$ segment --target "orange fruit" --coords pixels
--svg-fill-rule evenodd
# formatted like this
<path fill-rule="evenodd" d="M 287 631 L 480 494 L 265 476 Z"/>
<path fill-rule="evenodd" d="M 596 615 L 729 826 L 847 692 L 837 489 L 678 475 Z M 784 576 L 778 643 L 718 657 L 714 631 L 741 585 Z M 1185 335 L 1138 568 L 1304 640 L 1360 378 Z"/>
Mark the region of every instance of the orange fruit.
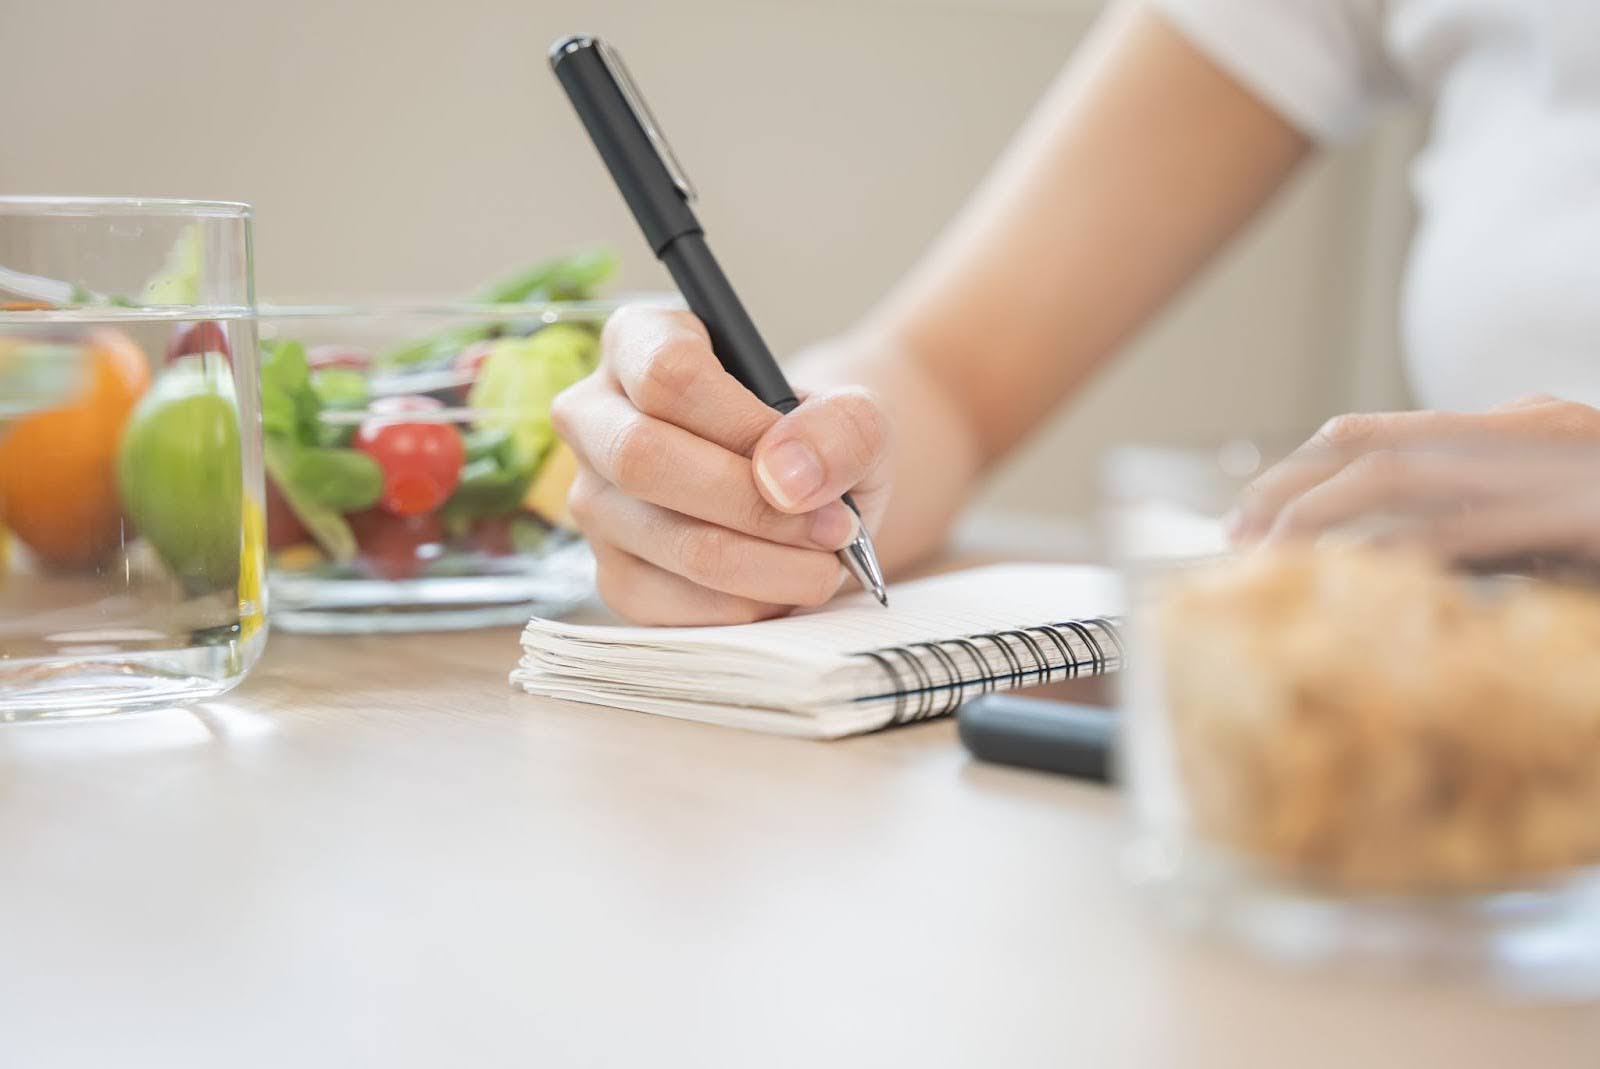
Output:
<path fill-rule="evenodd" d="M 85 381 L 76 397 L 63 406 L 30 413 L 0 431 L 0 520 L 43 561 L 59 568 L 86 569 L 103 562 L 123 541 L 123 519 L 115 478 L 116 458 L 121 431 L 133 406 L 150 383 L 150 370 L 144 353 L 133 340 L 121 332 L 105 329 L 90 332 L 83 346 Z"/>

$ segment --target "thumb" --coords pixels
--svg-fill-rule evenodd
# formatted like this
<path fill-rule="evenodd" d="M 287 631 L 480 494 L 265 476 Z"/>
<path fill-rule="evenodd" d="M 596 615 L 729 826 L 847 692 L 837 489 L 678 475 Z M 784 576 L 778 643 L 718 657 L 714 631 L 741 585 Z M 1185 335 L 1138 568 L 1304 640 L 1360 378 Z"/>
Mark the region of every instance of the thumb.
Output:
<path fill-rule="evenodd" d="M 890 439 L 890 424 L 885 408 L 872 392 L 862 387 L 849 387 L 810 395 L 805 402 L 770 427 L 755 446 L 753 461 L 757 484 L 763 496 L 778 510 L 793 514 L 809 512 L 835 500 L 867 479 L 885 458 Z"/>

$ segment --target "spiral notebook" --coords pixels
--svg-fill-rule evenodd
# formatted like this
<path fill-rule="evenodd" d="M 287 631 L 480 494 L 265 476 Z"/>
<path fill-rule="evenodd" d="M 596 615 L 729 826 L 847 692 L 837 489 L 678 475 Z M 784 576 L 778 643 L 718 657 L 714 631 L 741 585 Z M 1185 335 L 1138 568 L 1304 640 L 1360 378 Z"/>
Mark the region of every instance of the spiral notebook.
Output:
<path fill-rule="evenodd" d="M 523 634 L 524 655 L 511 681 L 532 694 L 763 731 L 817 738 L 834 738 L 946 715 L 978 693 L 1113 671 L 1122 665 L 1119 583 L 1104 569 L 1051 563 L 987 567 L 890 586 L 888 610 L 862 592 L 840 598 L 824 609 L 754 624 L 721 627 L 653 628 L 576 625 L 535 617 Z"/>

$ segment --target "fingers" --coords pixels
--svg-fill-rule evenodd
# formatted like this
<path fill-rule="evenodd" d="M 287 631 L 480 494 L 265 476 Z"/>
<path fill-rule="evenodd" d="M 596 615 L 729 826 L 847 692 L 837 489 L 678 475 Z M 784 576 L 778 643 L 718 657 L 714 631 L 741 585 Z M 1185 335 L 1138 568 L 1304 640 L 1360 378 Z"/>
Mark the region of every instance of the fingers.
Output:
<path fill-rule="evenodd" d="M 1420 546 L 1447 561 L 1476 562 L 1554 555 L 1600 559 L 1600 490 L 1591 488 L 1595 457 L 1537 457 L 1542 463 L 1530 464 L 1527 455 L 1491 455 L 1458 449 L 1448 450 L 1378 450 L 1357 459 L 1283 508 L 1262 544 L 1270 546 L 1343 527 L 1382 544 Z"/>
<path fill-rule="evenodd" d="M 716 360 L 702 325 L 690 314 L 660 309 L 632 308 L 618 312 L 606 326 L 605 359 L 628 401 L 639 411 L 740 456 L 754 455 L 756 475 L 766 500 L 786 514 L 818 509 L 869 480 L 888 447 L 888 421 L 882 405 L 867 391 L 853 388 L 818 394 L 782 419 L 726 372 Z"/>
<path fill-rule="evenodd" d="M 631 496 L 614 486 L 585 479 L 581 489 L 576 483 L 570 503 L 575 517 L 591 540 L 614 547 L 702 587 L 735 597 L 771 604 L 816 606 L 824 603 L 836 593 L 846 575 L 834 553 L 783 546 L 665 509 Z"/>
<path fill-rule="evenodd" d="M 756 479 L 764 498 L 783 513 L 808 512 L 857 488 L 873 489 L 890 446 L 890 425 L 884 407 L 871 392 L 857 386 L 815 394 L 767 430 L 755 447 L 753 458 Z"/>
<path fill-rule="evenodd" d="M 807 514 L 789 515 L 774 509 L 757 490 L 748 460 L 686 430 L 639 412 L 626 398 L 602 381 L 564 393 L 555 413 L 557 428 L 583 462 L 604 482 L 633 497 L 676 512 L 769 541 L 807 549 L 838 550 L 854 539 L 859 522 L 841 502 L 831 499 Z"/>
<path fill-rule="evenodd" d="M 1457 451 L 1386 449 L 1369 452 L 1357 458 L 1280 509 L 1263 541 L 1268 544 L 1308 537 L 1349 522 L 1402 513 L 1416 514 L 1457 509 L 1463 504 L 1517 491 L 1520 468 L 1482 463 L 1480 458 Z"/>
<path fill-rule="evenodd" d="M 619 310 L 606 324 L 603 341 L 606 363 L 628 398 L 640 412 L 682 429 L 740 456 L 748 456 L 761 436 L 780 416 L 724 370 L 713 352 L 703 324 L 690 313 L 674 310 L 633 306 Z"/>
<path fill-rule="evenodd" d="M 854 539 L 862 522 L 838 500 L 845 490 L 856 487 L 869 520 L 881 511 L 888 471 L 881 456 L 889 437 L 881 405 L 863 391 L 839 391 L 811 399 L 786 418 L 772 410 L 720 367 L 701 323 L 686 313 L 637 306 L 614 314 L 604 331 L 602 369 L 559 396 L 552 413 L 557 431 L 580 459 L 569 502 L 574 518 L 595 549 L 602 597 L 616 610 L 635 620 L 655 624 L 730 623 L 775 616 L 797 605 L 820 605 L 833 596 L 847 577 L 834 552 Z"/>
<path fill-rule="evenodd" d="M 1502 551 L 1537 552 L 1541 536 L 1551 551 L 1570 552 L 1585 536 L 1600 543 L 1591 485 L 1600 436 L 1600 411 L 1581 405 L 1536 395 L 1478 415 L 1429 412 L 1349 416 L 1332 421 L 1290 458 L 1271 469 L 1243 494 L 1234 519 L 1234 540 L 1276 543 L 1354 524 L 1360 534 L 1392 541 L 1423 541 L 1452 556 L 1482 558 Z"/>
<path fill-rule="evenodd" d="M 1469 430 L 1473 417 L 1444 412 L 1408 412 L 1398 413 L 1344 415 L 1329 421 L 1305 444 L 1250 484 L 1242 493 L 1229 522 L 1229 534 L 1236 543 L 1257 541 L 1271 529 L 1284 508 L 1309 490 L 1326 482 L 1355 459 L 1377 450 L 1392 449 L 1417 442 L 1450 441 Z"/>
<path fill-rule="evenodd" d="M 712 626 L 747 623 L 784 615 L 790 608 L 727 595 L 696 584 L 682 576 L 671 573 L 606 543 L 596 542 L 592 545 L 597 565 L 597 589 L 603 601 L 623 617 L 642 625 Z"/>
<path fill-rule="evenodd" d="M 1442 558 L 1457 561 L 1490 561 L 1554 555 L 1571 555 L 1593 564 L 1600 563 L 1600 493 L 1591 490 L 1573 495 L 1504 501 L 1489 506 L 1434 517 L 1416 532 L 1416 537 Z"/>

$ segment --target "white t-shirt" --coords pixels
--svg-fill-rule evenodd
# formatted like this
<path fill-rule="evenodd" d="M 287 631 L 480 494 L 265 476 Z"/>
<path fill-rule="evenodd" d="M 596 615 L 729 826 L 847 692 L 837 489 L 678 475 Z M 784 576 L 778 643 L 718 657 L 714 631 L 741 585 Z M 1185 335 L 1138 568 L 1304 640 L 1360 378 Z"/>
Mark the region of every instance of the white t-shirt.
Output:
<path fill-rule="evenodd" d="M 1155 0 L 1179 29 L 1212 58 L 1308 134 L 1329 142 L 1354 137 L 1387 102 L 1410 98 L 1434 105 L 1430 138 L 1412 173 L 1421 222 L 1411 253 L 1403 302 L 1403 335 L 1408 367 L 1419 402 L 1428 407 L 1475 411 L 1535 391 L 1600 406 L 1600 0 Z"/>

